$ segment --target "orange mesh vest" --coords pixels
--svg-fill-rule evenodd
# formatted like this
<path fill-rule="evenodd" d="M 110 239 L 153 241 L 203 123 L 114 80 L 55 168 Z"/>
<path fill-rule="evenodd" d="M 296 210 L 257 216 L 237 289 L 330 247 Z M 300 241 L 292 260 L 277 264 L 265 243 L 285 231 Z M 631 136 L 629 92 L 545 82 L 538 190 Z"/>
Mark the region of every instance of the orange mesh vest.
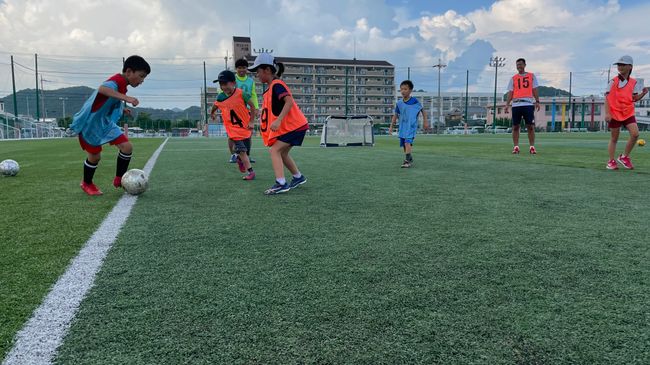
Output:
<path fill-rule="evenodd" d="M 260 129 L 263 141 L 266 146 L 272 146 L 275 142 L 277 137 L 296 130 L 308 124 L 307 120 L 295 101 L 289 112 L 282 121 L 280 127 L 277 131 L 272 131 L 269 126 L 276 120 L 280 112 L 279 110 L 277 115 L 274 114 L 272 108 L 272 90 L 274 85 L 279 84 L 285 87 L 285 89 L 291 93 L 287 85 L 282 80 L 276 79 L 270 83 L 268 88 L 263 95 L 263 102 L 261 116 L 261 122 Z"/>
<path fill-rule="evenodd" d="M 534 98 L 533 91 L 533 73 L 527 73 L 523 75 L 516 74 L 513 78 L 513 98 Z"/>
<path fill-rule="evenodd" d="M 250 138 L 253 132 L 247 128 L 250 121 L 250 114 L 243 97 L 243 93 L 241 89 L 237 88 L 232 95 L 223 101 L 217 101 L 213 104 L 220 109 L 222 114 L 223 123 L 229 138 L 233 140 L 242 140 Z"/>
<path fill-rule="evenodd" d="M 611 116 L 614 121 L 623 121 L 635 115 L 634 107 L 633 92 L 636 85 L 636 80 L 630 77 L 626 85 L 622 88 L 618 87 L 620 79 L 617 77 L 613 79 L 613 83 L 609 93 L 606 98 L 608 102 Z"/>

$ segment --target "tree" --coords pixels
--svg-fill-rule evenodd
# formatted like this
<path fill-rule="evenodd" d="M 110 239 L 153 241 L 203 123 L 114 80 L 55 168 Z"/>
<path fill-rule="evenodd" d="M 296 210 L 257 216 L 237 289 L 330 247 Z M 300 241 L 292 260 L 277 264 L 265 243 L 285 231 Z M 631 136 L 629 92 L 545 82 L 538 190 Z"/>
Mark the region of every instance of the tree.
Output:
<path fill-rule="evenodd" d="M 140 113 L 139 113 L 135 121 L 135 124 L 139 127 L 143 129 L 152 129 L 153 127 L 153 121 L 150 114 L 148 113 L 142 112 Z"/>

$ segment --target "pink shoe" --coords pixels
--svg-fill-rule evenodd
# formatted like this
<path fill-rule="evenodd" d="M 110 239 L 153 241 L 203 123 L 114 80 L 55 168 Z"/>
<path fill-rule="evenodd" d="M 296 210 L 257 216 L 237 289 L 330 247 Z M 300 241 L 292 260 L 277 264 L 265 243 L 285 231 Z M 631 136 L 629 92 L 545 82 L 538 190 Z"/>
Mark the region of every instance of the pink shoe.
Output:
<path fill-rule="evenodd" d="M 520 153 L 520 149 L 519 146 L 515 146 L 513 149 L 512 154 L 518 154 Z"/>
<path fill-rule="evenodd" d="M 623 165 L 626 169 L 634 169 L 634 167 L 629 157 L 630 156 L 625 156 L 621 154 L 618 158 L 617 161 Z"/>
<path fill-rule="evenodd" d="M 616 160 L 612 160 L 614 159 L 610 160 L 609 160 L 606 166 L 607 169 L 610 170 L 618 170 L 618 166 Z"/>
<path fill-rule="evenodd" d="M 91 196 L 98 196 L 103 194 L 99 188 L 93 183 L 88 184 L 83 181 L 82 181 L 80 185 L 80 186 L 85 193 Z"/>
<path fill-rule="evenodd" d="M 243 180 L 248 180 L 248 181 L 256 179 L 255 178 L 255 173 L 256 172 L 252 171 L 250 172 L 244 176 L 243 175 Z"/>
<path fill-rule="evenodd" d="M 121 181 L 123 177 L 117 176 L 116 175 L 113 181 L 113 185 L 115 188 L 119 188 L 122 187 Z"/>
<path fill-rule="evenodd" d="M 534 146 L 530 146 L 529 153 L 533 155 L 535 155 L 536 154 L 536 150 Z"/>
<path fill-rule="evenodd" d="M 237 162 L 240 172 L 244 173 L 246 170 L 245 166 L 242 160 L 238 157 L 237 158 Z"/>

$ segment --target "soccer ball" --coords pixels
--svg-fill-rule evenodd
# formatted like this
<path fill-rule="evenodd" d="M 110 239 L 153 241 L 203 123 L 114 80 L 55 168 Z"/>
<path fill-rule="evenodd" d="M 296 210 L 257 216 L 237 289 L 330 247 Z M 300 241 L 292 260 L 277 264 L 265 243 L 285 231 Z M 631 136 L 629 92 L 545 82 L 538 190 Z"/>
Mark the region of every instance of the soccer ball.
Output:
<path fill-rule="evenodd" d="M 644 139 L 639 139 L 637 142 L 638 145 L 641 146 L 645 146 L 646 142 Z"/>
<path fill-rule="evenodd" d="M 0 175 L 5 176 L 13 176 L 17 175 L 20 169 L 20 168 L 19 164 L 15 161 L 10 159 L 8 159 L 1 162 L 0 163 Z"/>
<path fill-rule="evenodd" d="M 125 191 L 129 194 L 134 195 L 138 195 L 146 191 L 148 187 L 148 178 L 145 172 L 141 170 L 137 169 L 131 169 L 124 174 L 122 178 L 121 183 Z"/>

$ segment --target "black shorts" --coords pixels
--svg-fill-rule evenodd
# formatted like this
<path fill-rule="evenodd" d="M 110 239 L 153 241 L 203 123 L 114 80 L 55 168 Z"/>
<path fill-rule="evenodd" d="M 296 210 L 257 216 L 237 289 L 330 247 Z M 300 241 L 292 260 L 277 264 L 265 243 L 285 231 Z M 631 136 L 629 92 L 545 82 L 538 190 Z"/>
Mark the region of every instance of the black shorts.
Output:
<path fill-rule="evenodd" d="M 512 107 L 512 118 L 513 126 L 519 126 L 523 118 L 526 125 L 533 125 L 535 116 L 534 117 L 535 110 L 535 106 L 531 105 L 527 105 L 523 106 Z"/>
<path fill-rule="evenodd" d="M 232 140 L 234 144 L 234 152 L 236 153 L 240 153 L 244 152 L 248 154 L 250 153 L 251 145 L 251 140 L 252 139 L 249 138 L 242 140 Z"/>
<path fill-rule="evenodd" d="M 292 146 L 301 146 L 303 142 L 304 138 L 306 134 L 306 130 L 301 130 L 303 131 L 294 131 L 278 136 L 277 139 L 278 140 L 288 144 Z"/>

